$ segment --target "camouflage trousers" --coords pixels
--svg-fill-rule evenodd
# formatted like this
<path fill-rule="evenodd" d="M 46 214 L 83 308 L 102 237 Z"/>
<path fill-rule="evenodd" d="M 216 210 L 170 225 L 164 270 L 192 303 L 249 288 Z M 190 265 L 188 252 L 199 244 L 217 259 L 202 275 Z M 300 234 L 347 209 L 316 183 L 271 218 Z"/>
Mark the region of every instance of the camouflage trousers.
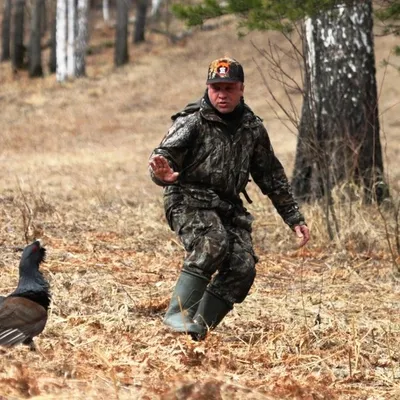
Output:
<path fill-rule="evenodd" d="M 256 273 L 255 265 L 257 261 L 253 248 L 251 233 L 252 216 L 243 210 L 239 215 L 225 215 L 215 209 L 195 208 L 182 204 L 178 204 L 169 211 L 168 216 L 170 225 L 179 237 L 184 246 L 186 253 L 183 268 L 188 271 L 203 275 L 212 280 L 208 289 L 229 303 L 240 303 L 245 299 L 254 281 Z"/>

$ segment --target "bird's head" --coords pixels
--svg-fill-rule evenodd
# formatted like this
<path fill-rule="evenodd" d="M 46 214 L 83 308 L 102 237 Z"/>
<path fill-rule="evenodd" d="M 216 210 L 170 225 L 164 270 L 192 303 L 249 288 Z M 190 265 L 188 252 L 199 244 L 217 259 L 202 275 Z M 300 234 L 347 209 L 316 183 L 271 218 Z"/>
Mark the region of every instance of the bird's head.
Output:
<path fill-rule="evenodd" d="M 19 266 L 19 280 L 17 288 L 10 296 L 20 296 L 27 297 L 28 293 L 32 297 L 34 294 L 43 293 L 43 302 L 41 304 L 46 308 L 48 307 L 50 299 L 49 287 L 49 283 L 42 273 L 39 269 L 40 264 L 45 260 L 46 251 L 39 240 L 37 240 L 24 248 Z"/>
<path fill-rule="evenodd" d="M 45 260 L 46 250 L 42 245 L 40 241 L 38 239 L 32 243 L 26 246 L 23 250 L 20 265 L 20 269 L 25 267 L 32 268 L 36 267 L 39 268 L 40 263 Z"/>

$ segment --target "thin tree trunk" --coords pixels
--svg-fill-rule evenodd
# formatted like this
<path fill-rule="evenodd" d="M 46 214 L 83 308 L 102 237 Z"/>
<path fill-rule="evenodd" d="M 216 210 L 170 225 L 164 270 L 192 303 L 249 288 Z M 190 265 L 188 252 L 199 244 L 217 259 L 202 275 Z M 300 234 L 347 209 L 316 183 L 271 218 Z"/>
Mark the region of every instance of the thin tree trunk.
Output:
<path fill-rule="evenodd" d="M 295 196 L 303 200 L 311 200 L 330 194 L 333 187 L 342 184 L 351 185 L 355 184 L 364 189 L 364 198 L 368 202 L 375 198 L 379 203 L 388 196 L 388 188 L 384 181 L 382 151 L 380 142 L 375 62 L 373 40 L 372 0 L 367 0 L 347 7 L 342 6 L 308 21 L 306 25 L 306 92 L 303 105 L 292 185 Z"/>
<path fill-rule="evenodd" d="M 67 31 L 68 29 L 67 40 L 67 74 L 69 78 L 75 78 L 75 43 L 76 21 L 76 15 L 75 0 L 67 0 L 67 16 L 68 26 Z"/>
<path fill-rule="evenodd" d="M 150 15 L 152 16 L 150 17 L 156 17 L 159 13 L 160 7 L 162 3 L 162 0 L 152 0 L 151 3 L 152 3 Z"/>
<path fill-rule="evenodd" d="M 129 62 L 128 45 L 128 21 L 129 13 L 128 0 L 117 0 L 117 22 L 116 31 L 115 54 L 115 66 L 119 67 L 120 66 L 125 64 Z"/>
<path fill-rule="evenodd" d="M 110 19 L 109 6 L 109 0 L 103 0 L 102 6 L 103 14 L 103 20 L 107 23 L 109 23 Z"/>
<path fill-rule="evenodd" d="M 66 80 L 67 74 L 67 48 L 66 44 L 67 40 L 67 0 L 57 0 L 56 25 L 56 58 L 57 62 L 56 75 L 57 81 L 62 82 Z"/>
<path fill-rule="evenodd" d="M 86 76 L 86 54 L 88 38 L 88 0 L 78 0 L 77 17 L 77 25 L 78 29 L 76 41 L 75 64 L 75 71 L 77 77 Z"/>
<path fill-rule="evenodd" d="M 11 0 L 5 0 L 4 2 L 4 6 L 2 26 L 2 48 L 1 59 L 0 61 L 6 61 L 10 60 L 10 41 L 11 13 Z"/>
<path fill-rule="evenodd" d="M 57 69 L 57 38 L 56 40 L 57 32 L 57 12 L 58 11 L 54 12 L 54 16 L 52 19 L 50 46 L 49 68 L 50 73 L 56 73 Z"/>
<path fill-rule="evenodd" d="M 16 70 L 23 68 L 24 62 L 25 51 L 24 40 L 24 16 L 25 0 L 16 0 L 15 6 L 14 19 L 13 45 L 12 60 L 13 69 Z"/>
<path fill-rule="evenodd" d="M 32 8 L 31 25 L 30 39 L 29 50 L 29 77 L 42 77 L 43 73 L 41 52 L 41 47 L 42 15 L 43 17 L 42 10 L 44 0 L 36 0 Z"/>
<path fill-rule="evenodd" d="M 146 18 L 148 5 L 148 1 L 146 0 L 137 0 L 136 13 L 135 26 L 133 38 L 133 43 L 137 43 L 144 42 L 145 40 L 145 34 Z"/>

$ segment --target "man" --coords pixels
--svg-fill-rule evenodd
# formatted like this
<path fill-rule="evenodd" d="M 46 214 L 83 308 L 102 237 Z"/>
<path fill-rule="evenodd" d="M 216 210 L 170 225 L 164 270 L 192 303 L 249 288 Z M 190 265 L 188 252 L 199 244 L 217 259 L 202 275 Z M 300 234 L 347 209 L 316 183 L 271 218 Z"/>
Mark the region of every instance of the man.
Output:
<path fill-rule="evenodd" d="M 245 188 L 250 177 L 271 200 L 284 221 L 293 229 L 301 240 L 300 246 L 305 245 L 309 239 L 309 231 L 297 204 L 293 197 L 283 167 L 275 155 L 266 130 L 261 121 L 244 102 L 244 73 L 241 64 L 232 58 L 223 57 L 209 64 L 206 94 L 196 103 L 189 104 L 185 109 L 172 117 L 174 122 L 158 148 L 153 151 L 149 163 L 151 177 L 155 183 L 164 187 L 164 202 L 166 217 L 170 226 L 180 238 L 186 250 L 186 255 L 181 272 L 163 322 L 177 332 L 186 332 L 196 339 L 204 339 L 208 329 L 214 329 L 232 308 L 235 303 L 241 303 L 246 297 L 253 283 L 256 273 L 255 266 L 257 259 L 253 249 L 251 234 L 252 217 L 243 205 L 240 193 L 249 201 Z"/>

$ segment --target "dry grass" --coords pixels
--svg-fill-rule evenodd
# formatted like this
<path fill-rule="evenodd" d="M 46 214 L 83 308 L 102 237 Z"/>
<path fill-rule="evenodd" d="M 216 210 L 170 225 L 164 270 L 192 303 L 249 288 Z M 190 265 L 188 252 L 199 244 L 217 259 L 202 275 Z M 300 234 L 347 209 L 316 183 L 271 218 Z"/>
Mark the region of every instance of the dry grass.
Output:
<path fill-rule="evenodd" d="M 169 127 L 169 116 L 188 102 L 202 94 L 208 61 L 226 52 L 243 61 L 246 72 L 246 100 L 264 118 L 276 150 L 290 174 L 297 138 L 281 124 L 267 104 L 268 95 L 252 59 L 258 55 L 249 40 L 262 46 L 266 39 L 280 40 L 277 34 L 254 34 L 238 42 L 232 23 L 218 30 L 199 32 L 178 45 L 171 45 L 163 37 L 151 34 L 147 44 L 131 49 L 131 64 L 117 71 L 112 70 L 112 50 L 106 47 L 89 58 L 88 79 L 58 85 L 51 76 L 33 82 L 21 74 L 13 78 L 8 65 L 0 65 L 1 148 L 0 211 L 0 248 L 1 294 L 9 293 L 17 284 L 17 267 L 20 254 L 14 250 L 35 236 L 45 239 L 49 255 L 43 269 L 52 286 L 53 302 L 47 329 L 36 341 L 40 351 L 33 353 L 22 347 L 0 351 L 0 399 L 165 399 L 400 399 L 400 294 L 397 253 L 389 250 L 388 243 L 394 244 L 395 221 L 389 209 L 382 216 L 374 206 L 367 208 L 356 199 L 337 202 L 336 209 L 342 236 L 332 243 L 328 239 L 323 211 L 316 205 L 303 207 L 312 230 L 312 241 L 306 249 L 296 250 L 293 235 L 254 186 L 249 189 L 254 202 L 249 208 L 256 217 L 254 240 L 259 258 L 257 281 L 245 302 L 237 306 L 203 343 L 192 342 L 188 337 L 171 333 L 161 323 L 183 256 L 183 249 L 164 221 L 160 189 L 148 179 L 147 157 Z M 400 176 L 399 117 L 400 77 L 394 69 L 379 67 L 379 62 L 389 54 L 393 38 L 377 38 L 377 60 L 386 166 L 394 196 L 398 193 Z M 98 28 L 93 37 L 94 43 L 110 40 L 109 28 Z M 272 83 L 280 97 L 279 86 Z"/>

